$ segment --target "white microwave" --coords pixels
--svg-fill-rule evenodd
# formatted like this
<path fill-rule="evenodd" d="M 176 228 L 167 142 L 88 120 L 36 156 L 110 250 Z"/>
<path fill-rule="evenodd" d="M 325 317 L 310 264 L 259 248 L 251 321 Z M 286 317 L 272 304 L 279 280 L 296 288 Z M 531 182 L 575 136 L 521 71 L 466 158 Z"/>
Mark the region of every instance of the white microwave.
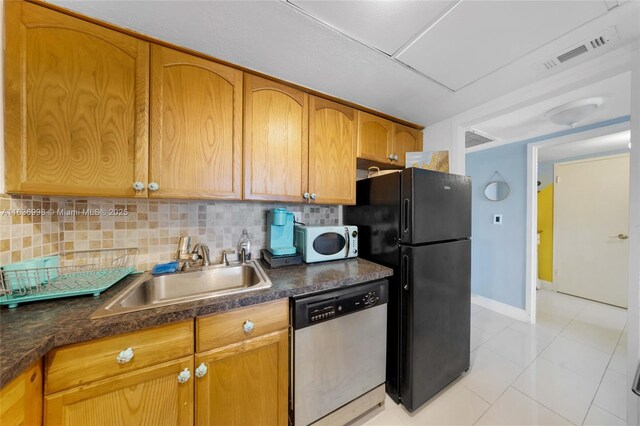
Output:
<path fill-rule="evenodd" d="M 358 231 L 357 226 L 306 226 L 295 224 L 295 243 L 298 253 L 302 254 L 304 262 L 310 263 L 357 257 L 358 249 Z"/>

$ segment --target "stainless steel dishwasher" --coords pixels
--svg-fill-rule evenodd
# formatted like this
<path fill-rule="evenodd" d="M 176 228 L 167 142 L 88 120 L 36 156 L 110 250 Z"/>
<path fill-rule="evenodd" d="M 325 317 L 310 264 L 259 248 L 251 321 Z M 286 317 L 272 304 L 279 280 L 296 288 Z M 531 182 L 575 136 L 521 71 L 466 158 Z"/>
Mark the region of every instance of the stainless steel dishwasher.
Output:
<path fill-rule="evenodd" d="M 385 279 L 350 287 L 292 299 L 292 352 L 290 418 L 296 426 L 312 424 L 350 403 L 348 412 L 352 414 L 360 409 L 367 409 L 367 401 L 373 401 L 380 406 L 384 400 L 384 389 L 381 385 L 385 383 L 388 283 Z M 334 418 L 329 423 L 342 423 L 342 418 Z M 369 397 L 362 403 L 365 394 Z"/>

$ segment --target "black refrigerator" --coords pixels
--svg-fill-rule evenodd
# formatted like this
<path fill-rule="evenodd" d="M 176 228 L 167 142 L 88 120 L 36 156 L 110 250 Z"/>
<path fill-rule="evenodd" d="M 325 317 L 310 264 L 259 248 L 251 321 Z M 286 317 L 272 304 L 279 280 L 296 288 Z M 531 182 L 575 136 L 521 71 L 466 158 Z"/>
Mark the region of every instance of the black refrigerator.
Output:
<path fill-rule="evenodd" d="M 408 168 L 399 172 L 357 181 L 356 206 L 345 206 L 343 210 L 343 223 L 358 226 L 359 236 L 359 256 L 394 269 L 394 275 L 390 280 L 388 304 L 386 390 L 391 398 L 413 412 L 470 367 L 471 181 L 469 177 L 414 168 Z"/>

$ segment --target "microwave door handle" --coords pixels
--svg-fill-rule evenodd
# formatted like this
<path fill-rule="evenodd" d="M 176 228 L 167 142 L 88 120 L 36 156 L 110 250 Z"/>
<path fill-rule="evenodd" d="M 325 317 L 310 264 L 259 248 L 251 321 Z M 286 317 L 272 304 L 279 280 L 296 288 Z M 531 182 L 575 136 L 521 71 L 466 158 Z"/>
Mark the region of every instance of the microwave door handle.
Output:
<path fill-rule="evenodd" d="M 348 258 L 350 251 L 350 244 L 349 231 L 348 227 L 344 227 L 345 231 L 346 247 L 346 252 L 344 257 L 347 258 Z"/>

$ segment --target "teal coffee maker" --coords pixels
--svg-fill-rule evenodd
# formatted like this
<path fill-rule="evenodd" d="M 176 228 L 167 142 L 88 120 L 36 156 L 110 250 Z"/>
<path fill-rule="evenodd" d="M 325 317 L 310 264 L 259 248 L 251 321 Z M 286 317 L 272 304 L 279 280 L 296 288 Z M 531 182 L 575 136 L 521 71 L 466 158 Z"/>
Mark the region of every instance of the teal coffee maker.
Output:
<path fill-rule="evenodd" d="M 267 211 L 267 250 L 274 256 L 288 256 L 296 254 L 296 248 L 294 245 L 294 214 L 283 208 L 277 208 Z"/>

